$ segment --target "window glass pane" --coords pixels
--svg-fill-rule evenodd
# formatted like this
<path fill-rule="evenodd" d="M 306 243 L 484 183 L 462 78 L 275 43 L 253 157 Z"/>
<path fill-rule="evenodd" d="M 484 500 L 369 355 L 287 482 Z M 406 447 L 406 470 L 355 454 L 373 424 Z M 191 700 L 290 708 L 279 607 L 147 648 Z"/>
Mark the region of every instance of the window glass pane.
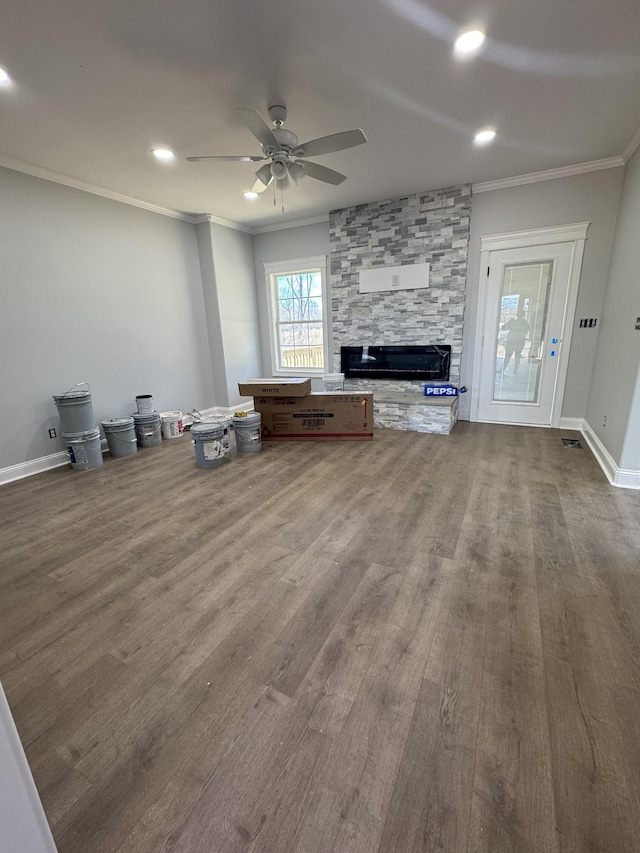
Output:
<path fill-rule="evenodd" d="M 309 275 L 310 282 L 309 283 L 309 295 L 321 298 L 322 294 L 321 276 L 319 272 L 314 272 Z"/>
<path fill-rule="evenodd" d="M 322 270 L 308 272 L 273 274 L 270 279 L 274 301 L 273 303 L 277 357 L 276 369 L 316 368 L 324 370 Z"/>
<path fill-rule="evenodd" d="M 534 403 L 538 401 L 540 375 L 542 363 L 541 358 L 544 348 L 544 334 L 553 266 L 553 261 L 505 266 L 503 277 L 499 319 L 495 343 L 496 369 L 493 400 L 500 401 Z"/>

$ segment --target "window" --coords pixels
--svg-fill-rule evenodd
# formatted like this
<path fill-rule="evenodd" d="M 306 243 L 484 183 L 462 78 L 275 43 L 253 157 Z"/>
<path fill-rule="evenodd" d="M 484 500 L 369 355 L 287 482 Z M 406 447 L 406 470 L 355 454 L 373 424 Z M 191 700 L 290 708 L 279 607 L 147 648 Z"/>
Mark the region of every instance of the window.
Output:
<path fill-rule="evenodd" d="M 316 257 L 264 264 L 265 268 L 270 318 L 272 368 L 274 373 L 308 374 L 325 372 L 329 360 L 327 350 L 329 336 L 327 330 L 326 256 Z"/>

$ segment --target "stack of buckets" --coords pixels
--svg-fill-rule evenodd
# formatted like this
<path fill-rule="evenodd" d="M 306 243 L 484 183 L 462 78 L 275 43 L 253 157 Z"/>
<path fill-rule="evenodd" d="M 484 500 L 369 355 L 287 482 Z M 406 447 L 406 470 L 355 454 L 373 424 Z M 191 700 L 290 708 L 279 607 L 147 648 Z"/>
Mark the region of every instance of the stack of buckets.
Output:
<path fill-rule="evenodd" d="M 100 466 L 103 462 L 101 446 L 100 429 L 96 427 L 93 412 L 92 399 L 90 390 L 70 390 L 61 395 L 53 395 L 61 422 L 62 437 L 74 470 L 86 470 Z M 77 383 L 81 385 L 88 383 Z"/>
<path fill-rule="evenodd" d="M 205 468 L 216 467 L 224 463 L 231 448 L 230 435 L 230 419 L 225 417 L 208 417 L 202 422 L 195 424 L 191 427 L 192 442 L 194 446 L 197 466 Z M 235 435 L 236 451 L 241 452 L 255 452 L 261 450 L 261 416 L 259 412 L 252 412 L 245 415 L 237 415 L 231 418 Z"/>
<path fill-rule="evenodd" d="M 137 412 L 133 413 L 132 417 L 135 425 L 135 430 L 138 446 L 144 448 L 159 446 L 162 442 L 161 423 L 161 418 L 160 413 L 153 408 L 154 404 L 152 395 L 140 395 L 136 397 Z"/>

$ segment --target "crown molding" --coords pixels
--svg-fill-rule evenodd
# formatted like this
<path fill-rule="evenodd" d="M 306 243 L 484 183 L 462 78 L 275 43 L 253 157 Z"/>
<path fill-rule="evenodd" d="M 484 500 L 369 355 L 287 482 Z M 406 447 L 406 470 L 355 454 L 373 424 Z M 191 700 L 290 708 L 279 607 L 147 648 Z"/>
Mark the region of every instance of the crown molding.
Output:
<path fill-rule="evenodd" d="M 629 161 L 637 149 L 640 145 L 640 126 L 638 128 L 626 147 L 622 155 L 622 158 L 625 164 Z"/>
<path fill-rule="evenodd" d="M 221 225 L 225 227 L 251 234 L 255 233 L 253 229 L 249 226 L 243 225 L 234 221 L 225 219 L 211 214 L 202 214 L 198 215 L 192 215 L 189 220 L 194 224 L 201 224 L 206 222 Z"/>
<path fill-rule="evenodd" d="M 562 167 L 500 179 L 472 184 L 472 193 L 488 192 L 528 184 L 568 177 L 586 173 L 624 166 L 626 162 L 622 156 L 617 156 L 599 160 Z M 640 143 L 639 139 L 636 144 Z"/>
<path fill-rule="evenodd" d="M 63 185 L 68 187 L 123 203 L 186 222 L 192 223 L 194 218 L 192 214 L 169 209 L 128 196 L 104 188 L 55 171 L 41 168 L 0 154 L 0 166 L 11 170 L 20 172 L 38 178 Z"/>
<path fill-rule="evenodd" d="M 256 234 L 261 234 L 298 227 L 316 224 L 325 222 L 329 222 L 329 214 L 323 214 L 316 216 L 302 219 L 257 226 L 251 229 L 251 233 Z"/>

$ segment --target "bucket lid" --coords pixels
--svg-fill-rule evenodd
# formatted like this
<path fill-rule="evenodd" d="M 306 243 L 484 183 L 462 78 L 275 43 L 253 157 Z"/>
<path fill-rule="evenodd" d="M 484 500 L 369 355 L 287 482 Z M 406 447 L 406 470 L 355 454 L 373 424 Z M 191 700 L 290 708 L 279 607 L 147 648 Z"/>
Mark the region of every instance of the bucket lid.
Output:
<path fill-rule="evenodd" d="M 134 424 L 134 418 L 125 416 L 123 417 L 117 417 L 104 420 L 101 422 L 104 429 L 108 429 L 129 427 Z"/>
<path fill-rule="evenodd" d="M 70 391 L 59 395 L 53 394 L 53 400 L 57 403 L 70 401 L 77 402 L 86 400 L 87 398 L 91 398 L 91 391 Z"/>
<path fill-rule="evenodd" d="M 166 419 L 178 419 L 182 418 L 182 411 L 166 411 L 159 413 L 161 418 Z"/>
<path fill-rule="evenodd" d="M 260 421 L 261 421 L 261 412 L 249 412 L 243 417 L 232 417 L 231 420 L 234 426 L 241 426 L 246 424 L 250 424 L 254 425 Z"/>
<path fill-rule="evenodd" d="M 210 438 L 221 438 L 224 433 L 223 427 L 211 424 L 200 423 L 191 427 L 191 435 L 201 439 Z"/>
<path fill-rule="evenodd" d="M 99 426 L 90 430 L 70 433 L 62 432 L 62 438 L 69 441 L 82 441 L 88 439 L 92 439 L 100 436 L 100 431 Z"/>
<path fill-rule="evenodd" d="M 139 413 L 135 412 L 130 416 L 137 422 L 155 421 L 160 419 L 160 413 L 154 410 L 149 413 Z"/>

